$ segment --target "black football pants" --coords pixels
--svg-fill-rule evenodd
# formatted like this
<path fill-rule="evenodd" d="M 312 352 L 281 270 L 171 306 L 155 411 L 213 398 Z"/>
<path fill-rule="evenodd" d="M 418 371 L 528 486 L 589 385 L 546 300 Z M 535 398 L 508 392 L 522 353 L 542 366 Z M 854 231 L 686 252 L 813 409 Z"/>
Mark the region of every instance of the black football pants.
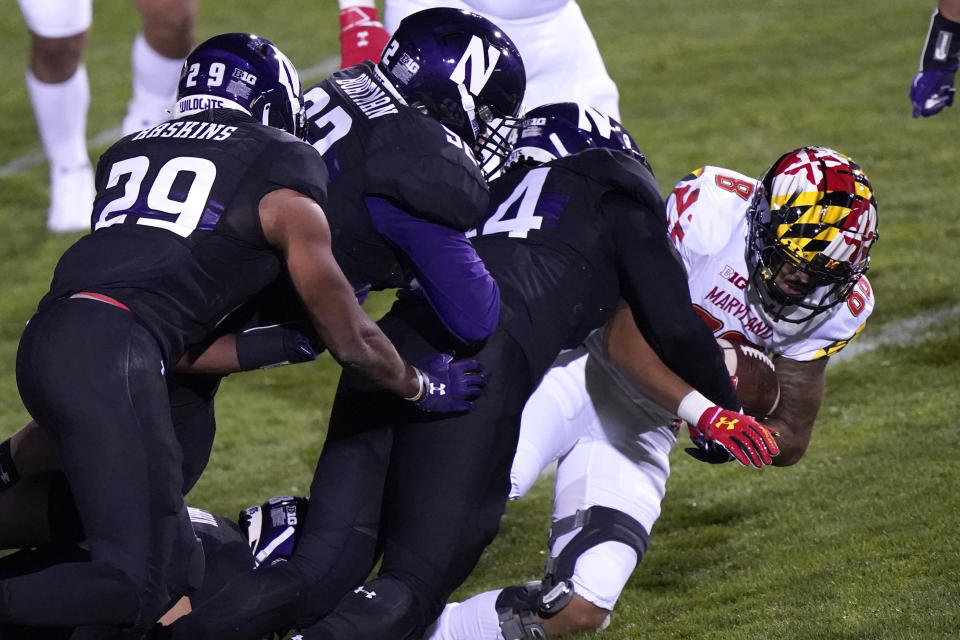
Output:
<path fill-rule="evenodd" d="M 17 360 L 17 378 L 22 399 L 33 418 L 59 438 L 66 473 L 90 546 L 91 561 L 60 564 L 35 573 L 0 581 L 0 621 L 20 624 L 70 626 L 104 624 L 147 629 L 178 594 L 188 592 L 202 574 L 202 554 L 192 530 L 182 498 L 182 455 L 171 424 L 169 403 L 158 345 L 128 311 L 92 299 L 66 299 L 49 303 L 32 318 L 23 335 Z"/>

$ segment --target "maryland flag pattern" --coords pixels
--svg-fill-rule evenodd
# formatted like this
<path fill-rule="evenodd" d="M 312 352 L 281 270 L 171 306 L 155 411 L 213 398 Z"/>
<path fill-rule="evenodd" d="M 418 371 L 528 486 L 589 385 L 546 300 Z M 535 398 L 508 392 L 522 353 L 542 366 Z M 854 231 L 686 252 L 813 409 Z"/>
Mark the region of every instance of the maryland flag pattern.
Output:
<path fill-rule="evenodd" d="M 780 222 L 773 230 L 783 249 L 800 263 L 811 263 L 821 253 L 824 257 L 816 261 L 828 272 L 834 269 L 851 269 L 857 273 L 865 268 L 869 249 L 877 237 L 877 217 L 876 202 L 870 182 L 859 166 L 844 154 L 822 147 L 804 147 L 781 157 L 770 173 L 772 180 L 768 187 L 771 211 Z"/>

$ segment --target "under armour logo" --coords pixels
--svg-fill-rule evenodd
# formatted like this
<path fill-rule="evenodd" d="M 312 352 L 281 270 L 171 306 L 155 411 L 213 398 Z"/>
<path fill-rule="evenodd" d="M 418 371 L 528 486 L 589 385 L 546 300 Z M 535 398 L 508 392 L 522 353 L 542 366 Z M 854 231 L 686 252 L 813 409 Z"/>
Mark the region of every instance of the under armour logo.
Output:
<path fill-rule="evenodd" d="M 364 597 L 368 599 L 373 599 L 377 595 L 375 591 L 366 591 L 362 585 L 354 590 L 354 594 L 363 594 Z"/>
<path fill-rule="evenodd" d="M 365 30 L 357 31 L 357 47 L 366 47 L 369 43 L 369 32 Z"/>
<path fill-rule="evenodd" d="M 436 384 L 430 381 L 429 395 L 438 395 L 442 396 L 445 395 L 445 383 Z"/>
<path fill-rule="evenodd" d="M 730 419 L 726 417 L 722 417 L 715 423 L 715 427 L 720 428 L 724 428 L 727 430 L 731 430 L 735 429 L 739 419 Z"/>

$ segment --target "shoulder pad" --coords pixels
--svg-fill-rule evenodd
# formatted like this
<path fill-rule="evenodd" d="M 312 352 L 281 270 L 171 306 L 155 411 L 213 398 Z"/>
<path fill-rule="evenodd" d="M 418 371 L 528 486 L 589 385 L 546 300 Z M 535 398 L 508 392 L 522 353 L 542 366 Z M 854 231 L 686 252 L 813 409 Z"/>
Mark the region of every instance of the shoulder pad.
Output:
<path fill-rule="evenodd" d="M 747 206 L 756 186 L 756 180 L 734 171 L 707 166 L 695 170 L 679 181 L 668 196 L 666 210 L 672 239 L 679 249 L 702 255 L 712 255 L 726 246 L 745 218 Z"/>
<path fill-rule="evenodd" d="M 588 149 L 581 152 L 551 161 L 547 166 L 563 168 L 605 185 L 611 190 L 617 191 L 656 207 L 662 207 L 662 197 L 656 179 L 648 167 L 633 155 L 625 152 L 607 149 Z"/>
<path fill-rule="evenodd" d="M 291 136 L 288 136 L 274 143 L 276 151 L 268 169 L 269 173 L 267 177 L 268 182 L 283 188 L 288 188 L 308 196 L 324 207 L 327 199 L 327 189 L 329 178 L 327 169 L 322 157 L 317 150 L 310 145 Z"/>
<path fill-rule="evenodd" d="M 488 203 L 489 195 L 488 187 L 469 148 L 460 137 L 433 120 L 407 107 L 395 118 L 384 119 L 373 138 L 367 162 L 367 190 L 370 195 L 378 195 L 393 201 L 397 206 L 415 217 L 463 231 L 473 228 L 481 221 Z"/>

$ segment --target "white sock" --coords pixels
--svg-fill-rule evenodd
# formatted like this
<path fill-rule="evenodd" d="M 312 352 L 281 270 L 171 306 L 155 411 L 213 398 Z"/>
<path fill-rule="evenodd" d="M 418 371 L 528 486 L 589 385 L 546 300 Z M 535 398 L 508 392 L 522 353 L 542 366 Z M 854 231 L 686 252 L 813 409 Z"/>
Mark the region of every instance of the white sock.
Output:
<path fill-rule="evenodd" d="M 444 609 L 429 636 L 427 640 L 504 640 L 500 630 L 499 620 L 496 610 L 496 601 L 503 589 L 499 589 L 479 594 L 461 603 L 450 603 Z"/>
<path fill-rule="evenodd" d="M 170 117 L 166 110 L 171 109 L 174 103 L 181 69 L 185 59 L 168 58 L 155 51 L 146 41 L 142 32 L 138 32 L 131 49 L 132 85 L 133 94 L 128 106 L 127 115 L 124 120 L 123 131 L 125 135 L 154 125 Z"/>
<path fill-rule="evenodd" d="M 26 83 L 41 139 L 52 174 L 55 170 L 76 168 L 90 165 L 86 144 L 86 125 L 90 96 L 89 86 L 85 66 L 81 64 L 74 75 L 63 83 L 46 83 L 37 79 L 31 71 L 26 72 Z"/>

